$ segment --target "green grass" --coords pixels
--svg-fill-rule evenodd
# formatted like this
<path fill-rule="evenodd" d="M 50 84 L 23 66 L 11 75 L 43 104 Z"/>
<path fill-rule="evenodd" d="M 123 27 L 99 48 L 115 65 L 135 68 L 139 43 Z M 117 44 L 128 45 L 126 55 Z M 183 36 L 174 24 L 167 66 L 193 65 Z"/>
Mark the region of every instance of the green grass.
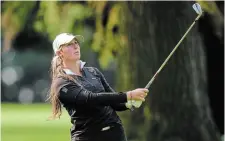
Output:
<path fill-rule="evenodd" d="M 59 120 L 47 121 L 48 116 L 51 114 L 51 109 L 50 105 L 42 104 L 33 104 L 29 105 L 15 104 L 2 104 L 1 107 L 1 141 L 69 141 L 70 139 L 70 129 L 71 125 L 70 120 L 68 114 L 64 110 L 63 114 Z"/>
<path fill-rule="evenodd" d="M 1 106 L 1 141 L 70 141 L 70 129 L 71 127 L 70 118 L 67 112 L 63 109 L 63 113 L 60 119 L 48 121 L 47 120 L 51 113 L 51 105 L 49 104 L 28 104 L 30 105 L 16 104 L 2 103 Z M 125 112 L 120 112 L 118 113 L 121 118 L 123 122 L 125 127 L 129 124 L 127 120 L 126 120 L 129 116 L 129 111 Z M 126 127 L 125 130 L 126 132 Z"/>

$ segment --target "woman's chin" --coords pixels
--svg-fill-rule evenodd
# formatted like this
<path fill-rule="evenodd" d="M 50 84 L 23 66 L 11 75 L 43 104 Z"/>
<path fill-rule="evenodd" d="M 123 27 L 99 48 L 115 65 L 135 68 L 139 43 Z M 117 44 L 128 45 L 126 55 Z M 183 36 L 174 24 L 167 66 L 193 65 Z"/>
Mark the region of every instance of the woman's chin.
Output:
<path fill-rule="evenodd" d="M 73 58 L 74 61 L 76 61 L 80 60 L 80 57 L 77 57 Z"/>

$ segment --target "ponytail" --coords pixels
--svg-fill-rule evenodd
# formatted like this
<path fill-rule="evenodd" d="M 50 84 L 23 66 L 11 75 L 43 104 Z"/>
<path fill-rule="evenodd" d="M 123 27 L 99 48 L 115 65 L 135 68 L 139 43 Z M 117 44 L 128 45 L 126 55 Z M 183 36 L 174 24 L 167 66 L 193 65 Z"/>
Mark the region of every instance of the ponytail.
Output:
<path fill-rule="evenodd" d="M 53 119 L 60 118 L 61 114 L 62 114 L 62 110 L 60 101 L 58 97 L 59 93 L 57 90 L 56 80 L 58 77 L 62 77 L 64 78 L 75 82 L 75 79 L 72 77 L 66 74 L 65 73 L 63 70 L 63 60 L 58 56 L 54 56 L 51 62 L 51 68 L 50 70 L 52 82 L 50 88 L 49 96 L 48 96 L 47 100 L 49 100 L 52 106 L 52 114 L 49 118 L 49 119 Z"/>
<path fill-rule="evenodd" d="M 51 77 L 53 80 L 58 77 L 59 74 L 62 73 L 63 68 L 62 70 L 63 63 L 62 65 L 62 59 L 58 56 L 54 56 L 51 62 Z"/>
<path fill-rule="evenodd" d="M 55 79 L 61 74 L 63 73 L 63 71 L 62 66 L 63 68 L 62 59 L 58 56 L 54 56 L 51 62 L 51 68 L 50 70 L 52 82 L 50 88 L 49 97 L 46 99 L 49 100 L 52 106 L 52 114 L 49 118 L 49 119 L 53 119 L 60 118 L 60 117 L 62 113 L 61 104 L 58 98 L 58 93 L 56 89 Z"/>

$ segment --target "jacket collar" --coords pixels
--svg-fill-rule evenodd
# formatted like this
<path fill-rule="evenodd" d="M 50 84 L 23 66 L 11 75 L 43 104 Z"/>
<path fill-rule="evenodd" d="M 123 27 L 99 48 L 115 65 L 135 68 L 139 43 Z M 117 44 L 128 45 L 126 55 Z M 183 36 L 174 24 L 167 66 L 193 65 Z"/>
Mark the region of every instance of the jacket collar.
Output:
<path fill-rule="evenodd" d="M 75 75 L 77 74 L 73 72 L 69 69 L 63 69 L 66 74 L 71 75 Z M 80 69 L 82 70 L 83 69 L 85 64 L 87 63 L 80 60 Z"/>

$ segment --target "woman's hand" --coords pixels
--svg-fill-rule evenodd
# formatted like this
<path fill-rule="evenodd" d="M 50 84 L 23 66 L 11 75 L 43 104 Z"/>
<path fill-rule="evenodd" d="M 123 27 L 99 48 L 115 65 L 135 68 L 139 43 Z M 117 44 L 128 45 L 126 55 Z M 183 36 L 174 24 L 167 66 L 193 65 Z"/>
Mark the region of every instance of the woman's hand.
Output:
<path fill-rule="evenodd" d="M 127 92 L 127 99 L 130 100 L 145 101 L 145 96 L 146 98 L 148 91 L 149 93 L 149 90 L 144 88 L 140 88 L 130 91 Z"/>

